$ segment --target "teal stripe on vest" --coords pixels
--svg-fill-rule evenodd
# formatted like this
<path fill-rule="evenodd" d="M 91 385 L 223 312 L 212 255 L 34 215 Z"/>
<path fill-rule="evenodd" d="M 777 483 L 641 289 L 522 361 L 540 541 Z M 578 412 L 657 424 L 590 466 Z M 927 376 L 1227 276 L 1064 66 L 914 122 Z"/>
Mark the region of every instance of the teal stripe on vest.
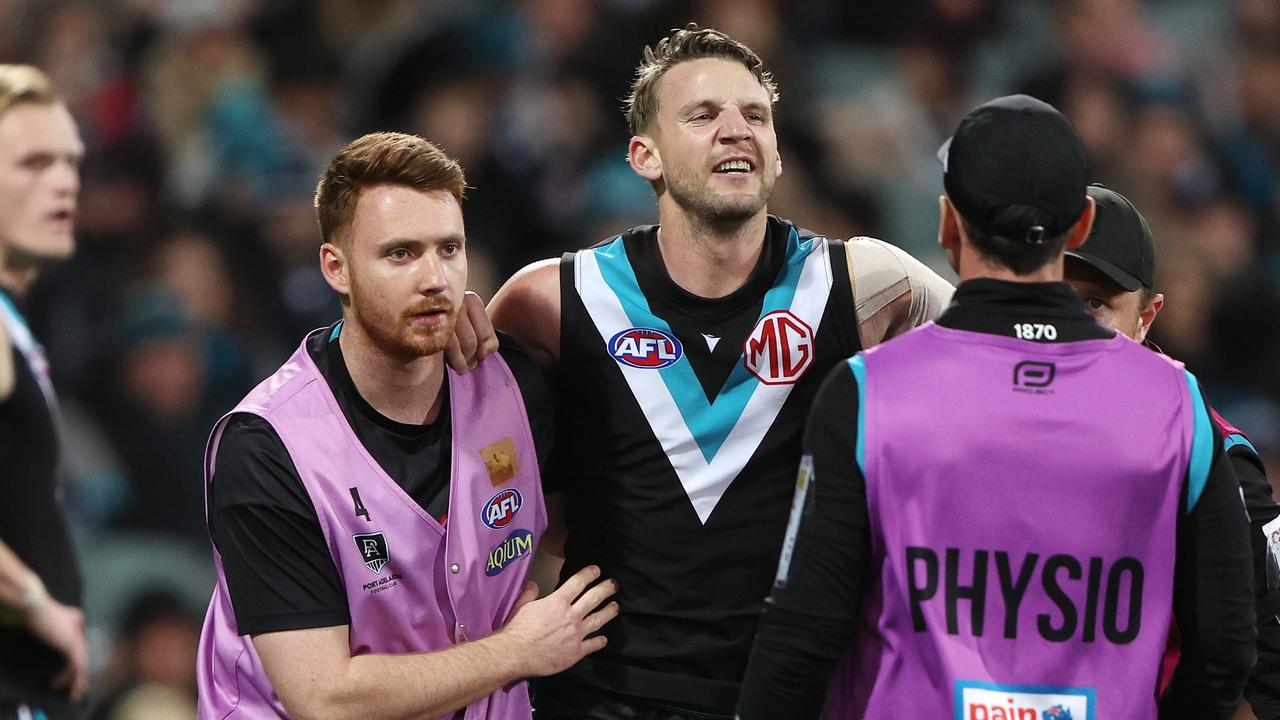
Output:
<path fill-rule="evenodd" d="M 1224 439 L 1224 451 L 1236 446 L 1241 445 L 1246 447 L 1255 454 L 1258 454 L 1258 451 L 1246 437 L 1240 434 L 1231 434 Z"/>
<path fill-rule="evenodd" d="M 332 342 L 337 339 L 340 335 L 343 326 L 344 320 L 339 320 L 334 326 L 329 337 L 328 342 Z"/>
<path fill-rule="evenodd" d="M 687 357 L 682 357 L 676 363 L 658 371 L 707 462 L 711 462 L 736 424 L 759 383 L 741 361 L 736 365 L 713 402 L 709 403 Z M 650 328 L 674 335 L 668 323 L 654 314 L 638 284 L 621 235 L 609 243 L 593 250 L 603 279 L 618 298 L 633 327 Z M 815 246 L 816 239 L 812 238 L 802 243 L 793 227 L 787 243 L 787 256 L 776 283 L 765 295 L 760 317 L 776 310 L 790 309 L 806 258 Z"/>
<path fill-rule="evenodd" d="M 1191 395 L 1194 415 L 1193 435 L 1188 473 L 1187 512 L 1190 513 L 1196 505 L 1207 483 L 1214 451 L 1214 438 L 1210 418 L 1196 378 L 1188 371 L 1184 370 L 1185 378 Z"/>
<path fill-rule="evenodd" d="M 866 477 L 865 454 L 865 445 L 866 391 L 866 369 L 863 355 L 859 354 L 847 360 L 848 364 L 854 376 L 858 390 L 858 410 L 856 434 L 855 455 L 856 461 L 860 470 Z"/>
<path fill-rule="evenodd" d="M 29 327 L 25 319 L 14 303 L 12 301 L 5 293 L 0 292 L 0 303 L 8 309 L 10 314 L 24 327 Z"/>

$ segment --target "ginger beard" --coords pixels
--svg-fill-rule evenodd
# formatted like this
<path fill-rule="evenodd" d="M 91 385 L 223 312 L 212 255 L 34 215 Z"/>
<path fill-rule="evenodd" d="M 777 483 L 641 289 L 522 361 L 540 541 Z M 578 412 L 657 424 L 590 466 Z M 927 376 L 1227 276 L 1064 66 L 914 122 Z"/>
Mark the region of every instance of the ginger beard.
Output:
<path fill-rule="evenodd" d="M 444 351 L 454 332 L 458 317 L 458 307 L 444 293 L 422 298 L 407 309 L 398 310 L 384 300 L 372 282 L 366 286 L 354 265 L 349 270 L 351 318 L 358 323 L 375 347 L 389 357 L 409 359 L 429 356 Z"/>

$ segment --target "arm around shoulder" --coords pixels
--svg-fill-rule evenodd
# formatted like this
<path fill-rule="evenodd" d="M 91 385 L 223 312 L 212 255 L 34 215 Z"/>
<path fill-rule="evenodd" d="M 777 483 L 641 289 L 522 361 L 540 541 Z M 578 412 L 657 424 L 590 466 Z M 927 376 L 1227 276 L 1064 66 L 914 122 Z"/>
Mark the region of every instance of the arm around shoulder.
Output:
<path fill-rule="evenodd" d="M 511 335 L 545 367 L 553 367 L 559 358 L 560 340 L 560 263 L 558 259 L 548 259 L 531 264 L 521 269 L 503 285 L 489 304 L 488 311 L 496 328 Z"/>
<path fill-rule="evenodd" d="M 374 654 L 350 657 L 349 625 L 253 635 L 253 642 L 273 687 L 292 718 L 398 718 L 439 717 L 458 710 L 485 697 L 516 680 L 560 672 L 606 644 L 603 636 L 590 637 L 618 613 L 617 603 L 605 602 L 617 591 L 614 581 L 599 582 L 588 589 L 587 585 L 599 578 L 599 568 L 587 567 L 570 577 L 560 589 L 539 601 L 536 583 L 527 583 L 505 627 L 486 637 L 430 652 L 394 655 Z"/>

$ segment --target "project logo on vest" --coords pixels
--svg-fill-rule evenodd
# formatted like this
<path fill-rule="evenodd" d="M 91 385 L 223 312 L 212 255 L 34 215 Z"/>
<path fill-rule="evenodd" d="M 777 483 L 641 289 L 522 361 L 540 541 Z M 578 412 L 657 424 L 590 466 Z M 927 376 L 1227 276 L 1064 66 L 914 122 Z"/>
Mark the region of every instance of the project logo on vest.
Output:
<path fill-rule="evenodd" d="M 1087 688 L 1025 686 L 1008 685 L 980 682 L 956 681 L 956 720 L 1096 720 L 1093 710 L 1094 700 L 1094 690 Z"/>
<path fill-rule="evenodd" d="M 674 335 L 658 329 L 633 327 L 615 334 L 608 343 L 608 351 L 618 362 L 631 367 L 642 369 L 659 369 L 668 367 L 679 361 L 683 354 L 683 349 L 680 342 Z"/>
<path fill-rule="evenodd" d="M 772 385 L 793 384 L 803 376 L 814 360 L 814 332 L 805 322 L 788 310 L 779 310 L 768 313 L 759 320 L 744 344 L 744 361 L 747 368 L 763 383 Z"/>
<path fill-rule="evenodd" d="M 500 529 L 509 525 L 523 506 L 523 498 L 520 492 L 514 488 L 508 488 L 498 492 L 484 505 L 481 511 L 481 518 L 485 525 L 492 529 Z"/>

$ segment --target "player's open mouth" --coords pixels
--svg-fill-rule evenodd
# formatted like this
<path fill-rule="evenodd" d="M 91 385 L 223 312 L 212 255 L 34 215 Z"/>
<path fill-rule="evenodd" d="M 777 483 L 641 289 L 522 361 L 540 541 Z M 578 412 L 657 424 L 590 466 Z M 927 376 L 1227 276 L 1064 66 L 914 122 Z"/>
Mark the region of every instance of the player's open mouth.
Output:
<path fill-rule="evenodd" d="M 750 173 L 754 168 L 750 161 L 743 159 L 730 159 L 719 163 L 713 170 L 714 173 L 721 174 L 741 174 Z"/>

